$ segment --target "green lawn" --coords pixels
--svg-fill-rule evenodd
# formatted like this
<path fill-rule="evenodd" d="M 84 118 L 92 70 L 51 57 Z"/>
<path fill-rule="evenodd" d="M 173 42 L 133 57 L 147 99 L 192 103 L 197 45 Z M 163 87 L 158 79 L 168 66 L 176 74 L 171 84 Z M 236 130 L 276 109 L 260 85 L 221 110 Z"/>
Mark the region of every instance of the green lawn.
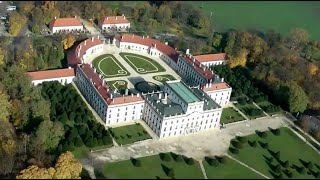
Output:
<path fill-rule="evenodd" d="M 128 84 L 127 81 L 123 80 L 117 80 L 113 81 L 107 81 L 108 85 L 110 85 L 112 89 L 116 89 L 117 88 L 119 90 L 126 89 Z"/>
<path fill-rule="evenodd" d="M 111 163 L 106 163 L 103 170 L 104 176 L 109 179 L 138 179 L 151 179 L 164 178 L 168 179 L 169 178 L 165 173 L 161 165 L 165 165 L 166 167 L 174 169 L 175 178 L 180 179 L 204 179 L 203 175 L 201 171 L 199 163 L 197 162 L 193 165 L 187 165 L 184 161 L 180 162 L 176 162 L 171 158 L 171 162 L 166 162 L 160 159 L 160 155 L 154 155 L 152 156 L 138 158 L 141 162 L 141 167 L 135 167 L 130 160 L 123 161 Z"/>
<path fill-rule="evenodd" d="M 305 29 L 310 35 L 310 39 L 320 39 L 320 23 L 318 23 L 320 14 L 319 7 L 320 9 L 320 2 L 302 1 L 251 1 L 242 1 L 238 2 L 234 1 L 190 1 L 188 2 L 198 7 L 204 6 L 202 9 L 206 12 L 213 22 L 215 28 L 218 32 L 225 31 L 232 28 L 237 30 L 254 29 L 265 31 L 272 29 L 282 34 L 287 34 L 290 29 L 298 27 Z M 210 16 L 211 12 L 213 12 L 212 18 Z"/>
<path fill-rule="evenodd" d="M 272 102 L 266 101 L 261 101 L 263 102 L 255 103 L 268 114 L 270 115 L 277 114 L 283 112 L 283 111 L 280 107 L 279 111 L 273 112 L 267 112 L 267 109 L 265 108 L 270 107 L 274 107 L 276 106 L 271 103 Z"/>
<path fill-rule="evenodd" d="M 221 119 L 220 123 L 222 124 L 222 123 L 226 124 L 228 123 L 240 121 L 245 120 L 245 118 L 233 108 L 231 107 L 229 108 L 224 108 L 222 112 Z"/>
<path fill-rule="evenodd" d="M 159 75 L 151 77 L 153 78 L 153 79 L 158 81 L 162 83 L 167 82 L 165 81 L 176 80 L 172 75 L 167 74 L 165 75 Z"/>
<path fill-rule="evenodd" d="M 124 145 L 126 144 L 130 144 L 139 141 L 147 139 L 151 139 L 151 137 L 142 126 L 143 125 L 137 124 L 132 124 L 134 125 L 123 126 L 109 129 L 109 130 L 117 143 L 120 145 L 120 144 Z"/>
<path fill-rule="evenodd" d="M 163 72 L 166 70 L 157 62 L 147 57 L 135 54 L 129 53 L 120 53 L 120 55 L 135 71 L 140 74 L 145 74 L 159 72 Z"/>
<path fill-rule="evenodd" d="M 230 158 L 226 157 L 227 159 L 225 163 L 221 164 L 220 162 L 218 166 L 210 166 L 206 160 L 203 160 L 203 165 L 205 169 L 208 179 L 264 179 L 264 177 L 263 177 L 246 167 L 242 165 Z"/>
<path fill-rule="evenodd" d="M 130 74 L 113 55 L 109 54 L 105 54 L 100 56 L 99 56 L 92 61 L 93 65 L 97 70 L 98 72 L 103 74 L 105 78 L 118 77 L 122 76 L 126 76 L 130 75 Z"/>
<path fill-rule="evenodd" d="M 253 109 L 259 109 L 253 104 L 246 103 L 245 105 L 242 105 L 238 103 L 234 105 L 236 106 L 236 107 L 245 114 L 248 118 L 252 119 L 265 116 L 265 115 L 263 112 L 261 115 L 251 116 L 249 114 L 250 110 Z"/>
<path fill-rule="evenodd" d="M 274 177 L 273 173 L 274 174 L 278 174 L 271 169 L 275 169 L 271 166 L 276 166 L 278 163 L 275 157 L 272 162 L 268 164 L 268 159 L 273 156 L 271 154 L 280 151 L 280 160 L 283 162 L 288 160 L 289 164 L 288 170 L 290 170 L 293 174 L 293 178 L 315 178 L 314 176 L 307 173 L 301 174 L 293 167 L 303 167 L 301 160 L 308 162 L 312 162 L 313 165 L 312 170 L 315 172 L 320 172 L 320 155 L 316 152 L 298 137 L 288 128 L 281 128 L 280 135 L 278 136 L 274 135 L 272 132 L 268 131 L 266 138 L 262 138 L 255 134 L 246 137 L 251 142 L 256 140 L 257 144 L 256 148 L 249 145 L 247 140 L 244 144 L 244 147 L 240 149 L 239 154 L 234 154 L 230 153 L 232 156 L 246 164 L 264 174 L 270 177 Z M 268 148 L 262 148 L 260 144 L 261 143 L 268 143 Z M 288 178 L 288 176 L 283 173 L 283 178 Z M 286 169 L 282 167 L 282 170 Z M 308 172 L 307 168 L 305 172 Z"/>

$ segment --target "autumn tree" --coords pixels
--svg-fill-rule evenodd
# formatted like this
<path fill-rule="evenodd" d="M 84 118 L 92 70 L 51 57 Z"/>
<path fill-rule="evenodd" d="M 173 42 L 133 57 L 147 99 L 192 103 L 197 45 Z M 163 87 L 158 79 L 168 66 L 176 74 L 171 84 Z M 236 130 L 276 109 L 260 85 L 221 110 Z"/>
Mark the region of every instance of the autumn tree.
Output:
<path fill-rule="evenodd" d="M 311 120 L 309 116 L 303 115 L 305 116 L 302 116 L 300 123 L 301 126 L 303 131 L 306 133 L 308 133 L 310 129 L 310 125 L 311 121 L 310 123 Z"/>
<path fill-rule="evenodd" d="M 241 49 L 235 56 L 231 55 L 230 58 L 230 60 L 228 62 L 229 67 L 232 68 L 239 66 L 245 67 L 247 61 L 247 57 L 248 53 L 249 53 L 247 49 Z"/>
<path fill-rule="evenodd" d="M 5 175 L 11 173 L 14 166 L 14 163 L 16 154 L 16 150 L 17 146 L 16 137 L 14 129 L 11 124 L 7 121 L 0 120 L 0 174 L 4 174 Z"/>
<path fill-rule="evenodd" d="M 8 121 L 8 118 L 10 114 L 11 104 L 9 101 L 9 97 L 4 90 L 1 90 L 0 88 L 0 113 L 1 111 L 0 116 L 0 121 Z"/>
<path fill-rule="evenodd" d="M 82 166 L 80 162 L 74 158 L 73 154 L 71 152 L 67 151 L 67 152 L 60 155 L 58 159 L 54 168 L 53 167 L 47 168 L 49 169 L 43 168 L 39 168 L 38 166 L 34 165 L 30 166 L 26 169 L 22 170 L 19 175 L 16 176 L 17 179 L 80 179 L 80 174 L 82 170 Z"/>
<path fill-rule="evenodd" d="M 162 24 L 164 25 L 169 21 L 170 21 L 172 17 L 172 13 L 170 7 L 168 5 L 164 4 L 162 4 L 157 11 L 156 16 L 155 14 L 157 21 L 158 21 Z"/>
<path fill-rule="evenodd" d="M 308 73 L 312 76 L 316 75 L 318 71 L 318 69 L 317 65 L 313 64 L 315 63 L 312 63 L 308 64 Z"/>
<path fill-rule="evenodd" d="M 63 46 L 65 50 L 68 49 L 73 46 L 73 45 L 76 40 L 75 36 L 71 35 L 68 35 L 63 41 Z"/>
<path fill-rule="evenodd" d="M 58 17 L 60 16 L 60 12 L 56 7 L 57 1 L 43 1 L 43 3 L 41 7 L 42 12 L 43 12 L 44 21 L 47 25 L 48 24 L 55 18 L 53 17 Z"/>
<path fill-rule="evenodd" d="M 15 12 L 11 14 L 9 18 L 9 33 L 14 36 L 17 36 L 20 32 L 21 30 L 25 25 L 27 21 L 26 17 L 22 15 L 21 15 L 17 12 Z"/>
<path fill-rule="evenodd" d="M 214 34 L 212 40 L 212 46 L 216 48 L 220 46 L 222 38 L 222 35 L 215 33 Z"/>
<path fill-rule="evenodd" d="M 291 30 L 290 31 L 286 39 L 286 41 L 288 44 L 290 48 L 290 49 L 294 49 L 300 45 L 306 42 L 307 42 L 307 41 L 309 37 L 309 35 L 304 29 L 300 28 L 295 28 Z"/>
<path fill-rule="evenodd" d="M 19 6 L 18 6 L 19 8 L 18 9 L 19 13 L 26 15 L 28 15 L 30 12 L 31 14 L 34 7 L 35 7 L 34 2 L 35 1 L 18 1 Z"/>

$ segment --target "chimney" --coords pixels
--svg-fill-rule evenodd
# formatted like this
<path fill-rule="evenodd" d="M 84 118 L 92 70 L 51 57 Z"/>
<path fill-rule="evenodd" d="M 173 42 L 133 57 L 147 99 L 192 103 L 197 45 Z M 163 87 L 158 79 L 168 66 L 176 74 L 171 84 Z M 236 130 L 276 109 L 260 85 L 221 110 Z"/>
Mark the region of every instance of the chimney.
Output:
<path fill-rule="evenodd" d="M 116 15 L 116 19 L 117 21 L 117 17 Z"/>
<path fill-rule="evenodd" d="M 79 49 L 80 51 L 82 46 L 80 44 Z"/>
<path fill-rule="evenodd" d="M 105 80 L 102 80 L 102 87 L 103 86 L 105 85 Z M 102 79 L 102 75 L 101 74 L 101 79 Z"/>
<path fill-rule="evenodd" d="M 193 62 L 195 62 L 195 58 L 193 56 Z"/>
<path fill-rule="evenodd" d="M 91 69 L 93 66 L 91 62 L 90 65 Z"/>
<path fill-rule="evenodd" d="M 97 37 L 99 40 L 99 35 Z"/>
<path fill-rule="evenodd" d="M 113 98 L 113 94 L 111 92 L 110 97 L 112 100 Z"/>
<path fill-rule="evenodd" d="M 143 38 L 144 40 L 144 35 Z"/>
<path fill-rule="evenodd" d="M 94 41 L 94 37 L 91 38 L 92 42 Z"/>
<path fill-rule="evenodd" d="M 128 95 L 129 90 L 127 88 L 125 91 L 125 95 Z"/>
<path fill-rule="evenodd" d="M 56 15 L 54 18 L 55 19 L 57 19 Z"/>
<path fill-rule="evenodd" d="M 82 57 L 81 59 L 81 64 L 85 63 L 84 62 L 84 59 Z"/>
<path fill-rule="evenodd" d="M 165 42 L 165 45 L 168 45 L 168 42 Z"/>
<path fill-rule="evenodd" d="M 121 39 L 123 39 L 123 36 L 121 36 Z"/>
<path fill-rule="evenodd" d="M 124 20 L 125 19 L 126 19 L 124 14 L 122 14 Z"/>
<path fill-rule="evenodd" d="M 190 50 L 188 48 L 186 51 L 187 56 L 188 55 Z"/>
<path fill-rule="evenodd" d="M 167 99 L 167 93 L 165 93 L 165 97 L 164 97 L 166 101 Z"/>
<path fill-rule="evenodd" d="M 77 16 L 74 16 L 74 18 L 77 18 Z"/>
<path fill-rule="evenodd" d="M 69 69 L 71 69 L 70 65 L 68 68 Z"/>
<path fill-rule="evenodd" d="M 221 78 L 221 82 L 224 82 L 224 78 Z"/>
<path fill-rule="evenodd" d="M 159 93 L 159 99 L 161 99 L 162 95 L 162 93 Z"/>
<path fill-rule="evenodd" d="M 86 39 L 84 42 L 84 45 L 86 45 Z"/>
<path fill-rule="evenodd" d="M 149 36 L 146 37 L 149 38 Z"/>
<path fill-rule="evenodd" d="M 156 48 L 156 44 L 154 44 L 154 48 Z"/>
<path fill-rule="evenodd" d="M 105 18 L 108 20 L 108 17 Z"/>
<path fill-rule="evenodd" d="M 206 88 L 210 87 L 209 86 L 208 82 L 206 85 Z"/>
<path fill-rule="evenodd" d="M 80 55 L 80 50 L 78 50 L 77 57 L 81 56 Z"/>
<path fill-rule="evenodd" d="M 94 73 L 96 73 L 96 68 L 92 68 L 94 69 Z"/>
<path fill-rule="evenodd" d="M 140 97 L 140 95 L 141 94 L 137 93 L 137 97 Z"/>
<path fill-rule="evenodd" d="M 205 72 L 206 69 L 204 65 L 203 69 Z"/>

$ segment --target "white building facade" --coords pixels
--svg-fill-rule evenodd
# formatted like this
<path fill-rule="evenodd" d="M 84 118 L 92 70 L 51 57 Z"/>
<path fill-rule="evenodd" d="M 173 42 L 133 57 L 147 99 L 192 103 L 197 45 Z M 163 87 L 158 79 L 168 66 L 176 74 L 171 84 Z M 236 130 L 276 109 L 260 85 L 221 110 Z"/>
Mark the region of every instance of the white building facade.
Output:
<path fill-rule="evenodd" d="M 84 28 L 82 24 L 79 19 L 75 18 L 77 17 L 71 18 L 58 18 L 54 17 L 56 18 L 52 20 L 49 26 L 49 27 L 53 34 L 54 33 L 64 32 L 65 33 L 78 31 L 79 32 L 84 30 Z"/>
<path fill-rule="evenodd" d="M 43 82 L 53 81 L 57 81 L 61 83 L 62 84 L 67 84 L 71 83 L 74 79 L 75 77 L 75 73 L 73 68 L 64 68 L 66 69 L 62 69 L 50 70 L 42 71 L 28 72 L 27 75 L 31 78 L 32 82 L 32 84 L 36 86 L 37 85 L 42 83 Z"/>
<path fill-rule="evenodd" d="M 130 22 L 126 19 L 125 15 L 121 15 L 123 16 L 109 16 L 102 19 L 98 22 L 98 25 L 102 30 L 113 29 L 111 28 L 122 31 L 126 31 L 130 29 Z"/>

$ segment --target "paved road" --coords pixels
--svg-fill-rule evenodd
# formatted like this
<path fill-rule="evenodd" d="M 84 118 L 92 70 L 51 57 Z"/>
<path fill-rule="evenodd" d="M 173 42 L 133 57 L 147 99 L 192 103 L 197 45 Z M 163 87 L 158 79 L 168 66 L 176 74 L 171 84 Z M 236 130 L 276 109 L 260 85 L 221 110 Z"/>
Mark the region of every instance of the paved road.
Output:
<path fill-rule="evenodd" d="M 109 148 L 101 151 L 89 153 L 88 157 L 81 160 L 84 164 L 88 165 L 92 158 L 94 158 L 94 164 L 95 168 L 102 168 L 106 162 L 113 162 L 123 160 L 127 160 L 131 157 L 135 158 L 157 154 L 161 152 L 170 152 L 170 151 L 192 157 L 198 160 L 202 160 L 204 156 L 225 155 L 229 146 L 230 140 L 237 135 L 243 136 L 255 133 L 255 130 L 263 131 L 268 130 L 268 127 L 277 128 L 286 125 L 285 121 L 283 120 L 284 116 L 280 116 L 279 118 L 271 117 L 267 117 L 235 124 L 227 124 L 225 129 L 221 130 L 217 129 L 209 130 L 195 134 L 184 136 L 167 138 L 160 140 L 148 140 L 128 145 Z"/>

